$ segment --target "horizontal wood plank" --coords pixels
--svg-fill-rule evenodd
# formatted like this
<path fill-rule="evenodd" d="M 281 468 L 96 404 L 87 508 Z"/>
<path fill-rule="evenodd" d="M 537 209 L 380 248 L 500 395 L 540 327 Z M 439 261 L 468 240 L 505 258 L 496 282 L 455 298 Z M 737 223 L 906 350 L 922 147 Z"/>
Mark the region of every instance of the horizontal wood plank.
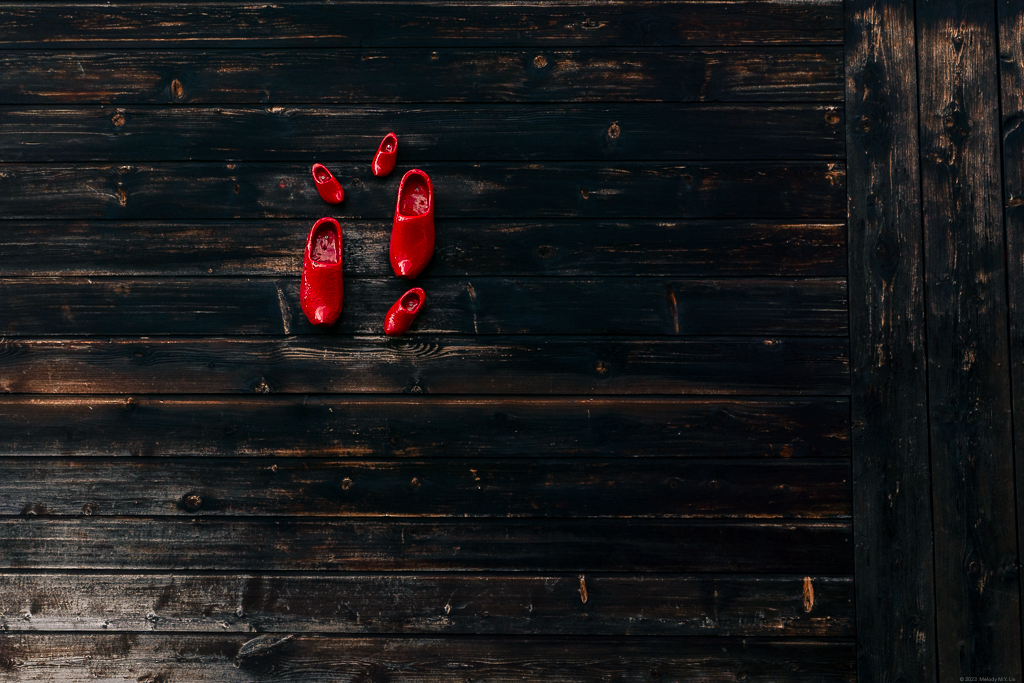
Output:
<path fill-rule="evenodd" d="M 579 575 L 439 574 L 329 575 L 164 575 L 0 573 L 0 621 L 8 631 L 248 632 L 560 635 L 739 636 L 850 637 L 854 636 L 853 579 L 845 576 L 753 575 L 583 575 L 588 601 L 581 600 Z"/>
<path fill-rule="evenodd" d="M 558 460 L 544 458 L 370 461 L 287 459 L 54 459 L 0 458 L 0 470 L 6 474 L 0 485 L 0 515 L 126 515 L 330 517 L 334 516 L 622 518 L 848 518 L 851 506 L 849 463 L 843 460 L 707 460 L 658 458 L 599 460 L 577 458 Z"/>
<path fill-rule="evenodd" d="M 370 2 L 282 2 L 258 4 L 236 0 L 206 5 L 199 20 L 192 5 L 175 2 L 147 2 L 111 5 L 85 5 L 68 2 L 40 4 L 21 2 L 7 3 L 1 16 L 0 48 L 103 47 L 291 47 L 488 46 L 666 46 L 809 43 L 841 44 L 843 14 L 840 0 L 732 0 L 642 1 L 623 4 L 602 2 L 584 3 L 538 0 L 510 5 L 485 2 L 398 2 L 383 4 Z"/>
<path fill-rule="evenodd" d="M 670 398 L 618 398 L 476 397 L 465 399 L 437 397 L 275 396 L 214 397 L 200 396 L 92 396 L 26 397 L 0 395 L 0 439 L 8 456 L 139 456 L 392 458 L 455 457 L 536 457 L 809 458 L 849 458 L 849 402 L 845 399 L 738 400 Z"/>
<path fill-rule="evenodd" d="M 296 161 L 314 159 L 328 149 L 334 159 L 363 163 L 367 168 L 384 135 L 393 130 L 399 135 L 399 159 L 404 166 L 439 161 L 651 160 L 838 159 L 844 154 L 843 115 L 836 105 L 728 105 L 629 103 L 625 104 L 529 105 L 490 104 L 315 107 L 307 106 L 241 107 L 93 106 L 48 108 L 0 106 L 0 158 L 7 162 L 168 161 Z"/>
<path fill-rule="evenodd" d="M 846 216 L 845 165 L 835 162 L 730 162 L 682 164 L 624 163 L 612 166 L 567 162 L 528 165 L 495 163 L 431 163 L 425 168 L 434 184 L 439 233 L 444 230 L 441 218 L 566 218 L 838 218 Z M 328 213 L 344 218 L 392 219 L 400 176 L 398 171 L 384 180 L 370 176 L 369 154 L 365 163 L 353 164 L 322 159 L 346 189 L 345 203 L 335 208 L 321 201 L 310 176 L 310 163 L 183 163 L 107 165 L 89 164 L 0 164 L 0 206 L 4 207 L 2 219 L 157 219 L 304 218 L 314 220 Z"/>
<path fill-rule="evenodd" d="M 351 393 L 532 394 L 708 394 L 849 395 L 848 343 L 840 338 L 705 338 L 698 340 L 651 340 L 580 337 L 406 338 L 326 336 L 269 340 L 235 339 L 0 340 L 0 392 L 13 393 Z"/>
<path fill-rule="evenodd" d="M 465 49 L 217 50 L 7 51 L 0 54 L 0 104 L 281 104 L 314 103 L 327 104 L 455 102 L 617 102 L 621 101 L 730 102 L 843 101 L 842 48 L 829 47 L 761 48 L 721 49 Z"/>
<path fill-rule="evenodd" d="M 48 680 L 57 670 L 63 683 L 134 680 L 239 683 L 269 677 L 315 683 L 392 680 L 427 683 L 441 680 L 462 683 L 484 680 L 567 683 L 581 680 L 638 683 L 656 678 L 675 681 L 748 681 L 752 683 L 793 683 L 812 680 L 824 683 L 850 683 L 855 680 L 854 643 L 845 641 L 685 639 L 673 638 L 532 638 L 458 637 L 436 638 L 305 636 L 300 637 L 178 634 L 12 634 L 0 636 L 0 672 L 17 672 L 24 680 Z"/>
<path fill-rule="evenodd" d="M 582 276 L 791 276 L 844 277 L 846 273 L 846 231 L 844 223 L 757 221 L 610 221 L 590 220 L 533 222 L 447 219 L 437 233 L 434 256 L 424 276 Z M 207 275 L 242 275 L 299 276 L 302 265 L 302 249 L 311 224 L 307 220 L 266 220 L 149 222 L 86 221 L 61 222 L 58 229 L 52 221 L 7 221 L 0 224 L 0 276 Z M 345 221 L 343 227 L 344 275 L 380 275 L 387 263 L 391 226 L 380 221 Z"/>
<path fill-rule="evenodd" d="M 409 334 L 585 334 L 646 335 L 806 335 L 845 336 L 848 317 L 845 279 L 734 279 L 730 280 L 635 278 L 570 279 L 481 277 L 470 280 L 429 278 L 416 281 L 426 292 L 426 301 Z M 322 331 L 310 323 L 301 309 L 299 278 L 276 279 L 63 279 L 0 279 L 0 333 L 8 337 L 80 335 L 253 335 L 318 334 Z M 409 287 L 410 282 L 392 278 L 347 278 L 344 282 L 345 304 L 340 320 L 329 329 L 335 334 L 383 334 L 385 312 Z"/>
<path fill-rule="evenodd" d="M 411 571 L 419 570 L 738 572 L 848 574 L 852 568 L 852 533 L 849 521 L 744 522 L 720 520 L 438 520 L 368 519 L 336 521 L 263 518 L 83 517 L 30 517 L 0 518 L 1 567 L 25 569 L 113 569 L 270 571 L 275 570 Z"/>

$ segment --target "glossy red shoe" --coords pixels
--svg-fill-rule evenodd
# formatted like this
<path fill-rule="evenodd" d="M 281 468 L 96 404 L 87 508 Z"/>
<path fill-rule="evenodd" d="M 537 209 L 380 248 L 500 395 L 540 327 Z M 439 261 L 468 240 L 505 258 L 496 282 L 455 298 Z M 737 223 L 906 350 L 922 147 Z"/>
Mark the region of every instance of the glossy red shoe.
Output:
<path fill-rule="evenodd" d="M 402 278 L 411 279 L 416 277 L 425 267 L 432 257 L 434 246 L 434 197 L 432 184 L 427 174 L 420 170 L 414 169 L 406 173 L 400 184 L 390 243 L 390 260 L 395 274 Z"/>
<path fill-rule="evenodd" d="M 389 336 L 400 336 L 407 331 L 420 311 L 425 300 L 425 293 L 423 289 L 416 287 L 405 292 L 390 308 L 385 319 L 385 334 Z"/>
<path fill-rule="evenodd" d="M 343 300 L 342 259 L 342 228 L 334 218 L 325 217 L 318 220 L 313 226 L 307 239 L 301 282 L 301 306 L 308 320 L 315 325 L 329 326 L 336 322 L 341 313 Z"/>
<path fill-rule="evenodd" d="M 372 171 L 375 176 L 387 176 L 393 170 L 396 160 L 398 144 L 396 133 L 390 132 L 381 142 L 373 160 Z"/>
<path fill-rule="evenodd" d="M 342 202 L 344 198 L 344 191 L 340 184 L 326 167 L 319 163 L 315 163 L 312 168 L 312 175 L 321 198 L 326 202 L 330 204 L 337 204 Z"/>

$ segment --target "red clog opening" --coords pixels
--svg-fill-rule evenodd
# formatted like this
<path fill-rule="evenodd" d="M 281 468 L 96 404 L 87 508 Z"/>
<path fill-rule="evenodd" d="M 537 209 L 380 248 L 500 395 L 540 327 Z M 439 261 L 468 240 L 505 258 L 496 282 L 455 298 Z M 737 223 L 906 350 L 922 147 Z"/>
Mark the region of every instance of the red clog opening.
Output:
<path fill-rule="evenodd" d="M 382 142 L 380 147 L 380 151 L 387 153 L 391 153 L 395 151 L 397 144 L 397 139 L 394 133 L 389 133 Z"/>
<path fill-rule="evenodd" d="M 412 290 L 403 295 L 401 302 L 401 306 L 411 313 L 415 312 L 421 304 L 422 300 L 419 293 L 414 290 Z"/>
<path fill-rule="evenodd" d="M 311 257 L 313 261 L 326 264 L 336 264 L 339 259 L 337 234 L 332 223 L 326 222 L 316 228 L 313 238 L 313 247 L 311 251 Z"/>
<path fill-rule="evenodd" d="M 426 179 L 419 174 L 408 177 L 402 189 L 402 195 L 399 206 L 399 211 L 406 216 L 417 216 L 426 214 L 430 207 L 430 198 Z"/>
<path fill-rule="evenodd" d="M 317 181 L 321 183 L 329 181 L 332 177 L 329 171 L 323 165 L 319 164 L 315 164 L 313 170 L 314 175 Z"/>

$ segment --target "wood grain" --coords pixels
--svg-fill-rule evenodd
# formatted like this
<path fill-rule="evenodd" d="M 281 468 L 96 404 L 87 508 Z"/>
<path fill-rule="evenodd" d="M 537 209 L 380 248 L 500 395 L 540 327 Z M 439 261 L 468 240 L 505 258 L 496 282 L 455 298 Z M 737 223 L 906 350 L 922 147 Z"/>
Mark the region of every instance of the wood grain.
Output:
<path fill-rule="evenodd" d="M 849 518 L 850 504 L 849 464 L 841 459 L 815 460 L 804 459 L 714 460 L 645 458 L 613 459 L 459 459 L 346 461 L 299 459 L 58 459 L 20 458 L 0 458 L 6 481 L 0 484 L 0 515 L 116 515 L 336 517 L 473 517 L 477 518 L 536 517 L 561 518 Z"/>
<path fill-rule="evenodd" d="M 842 100 L 842 48 L 830 47 L 756 47 L 740 49 L 550 49 L 442 49 L 218 50 L 6 51 L 0 54 L 0 104 L 289 104 L 310 103 L 329 104 L 459 102 L 801 102 Z"/>
<path fill-rule="evenodd" d="M 46 569 L 297 571 L 409 571 L 420 570 L 497 571 L 735 572 L 848 574 L 852 569 L 852 530 L 848 521 L 619 520 L 596 519 L 578 520 L 406 520 L 399 518 L 332 521 L 285 518 L 62 517 L 29 516 L 0 519 L 0 539 L 6 552 L 0 559 L 1 568 Z"/>
<path fill-rule="evenodd" d="M 935 587 L 933 573 L 926 367 L 923 255 L 918 134 L 915 28 L 912 6 L 895 0 L 851 0 L 847 6 L 847 97 L 849 185 L 849 224 L 854 524 L 856 543 L 858 678 L 862 683 L 903 680 L 936 681 Z"/>
<path fill-rule="evenodd" d="M 1015 507 L 1005 249 L 1000 196 L 994 189 L 1001 186 L 995 1 L 934 0 L 917 6 L 920 83 L 923 214 L 926 254 L 929 404 L 934 515 L 938 665 L 940 678 L 1005 676 L 1021 670 L 1020 588 L 1016 523 L 1007 512 Z"/>
<path fill-rule="evenodd" d="M 853 577 L 809 575 L 815 598 L 809 612 L 804 610 L 804 577 L 792 575 L 631 575 L 585 574 L 588 602 L 581 602 L 579 575 L 479 574 L 245 575 L 45 573 L 0 573 L 0 621 L 8 631 L 67 631 L 235 633 L 456 634 L 580 635 L 852 637 L 854 632 Z"/>
<path fill-rule="evenodd" d="M 27 397 L 0 395 L 0 439 L 8 456 L 284 457 L 375 458 L 473 457 L 478 458 L 590 457 L 753 458 L 849 458 L 849 403 L 847 399 L 806 399 L 610 398 L 485 397 L 480 398 L 336 396 L 65 396 Z"/>
<path fill-rule="evenodd" d="M 594 279 L 481 277 L 472 279 L 428 278 L 416 282 L 427 291 L 426 301 L 409 334 L 676 335 L 803 335 L 846 336 L 847 313 L 845 279 L 677 280 L 654 278 L 606 278 Z M 254 335 L 321 334 L 301 310 L 299 277 L 282 280 L 260 278 L 182 279 L 34 279 L 0 280 L 0 333 L 8 337 L 102 335 Z M 330 328 L 333 334 L 382 334 L 386 310 L 410 287 L 408 281 L 392 278 L 345 278 L 345 305 L 340 320 Z M 389 269 L 383 262 L 378 271 Z"/>
<path fill-rule="evenodd" d="M 621 4 L 534 0 L 509 6 L 480 2 L 396 2 L 385 5 L 368 2 L 325 3 L 288 1 L 261 5 L 235 0 L 207 5 L 198 21 L 191 5 L 174 2 L 145 2 L 114 6 L 52 3 L 42 7 L 33 3 L 11 2 L 4 7 L 0 48 L 105 47 L 134 48 L 171 47 L 329 47 L 560 46 L 661 46 L 769 44 L 842 44 L 842 4 L 837 0 L 726 0 L 644 1 Z"/>
<path fill-rule="evenodd" d="M 737 681 L 791 683 L 810 680 L 833 683 L 854 681 L 853 644 L 844 641 L 699 639 L 450 637 L 438 638 L 303 636 L 284 641 L 280 636 L 249 637 L 240 635 L 130 634 L 49 635 L 15 634 L 0 636 L 0 666 L 32 680 L 49 676 L 57 669 L 66 683 L 135 679 L 240 682 L 267 677 L 323 683 L 345 681 L 401 680 L 418 683 L 442 680 L 463 683 L 484 680 L 567 683 L 581 680 L 638 683 L 654 677 L 677 681 Z"/>
<path fill-rule="evenodd" d="M 849 391 L 847 341 L 835 338 L 806 338 L 651 340 L 561 336 L 476 339 L 455 336 L 390 338 L 324 336 L 267 340 L 241 339 L 208 339 L 8 340 L 0 342 L 0 390 L 9 393 L 388 393 L 495 394 L 717 394 L 846 395 Z"/>
<path fill-rule="evenodd" d="M 425 167 L 434 182 L 439 234 L 444 228 L 441 219 L 456 218 L 500 219 L 505 218 L 691 218 L 824 219 L 845 217 L 846 165 L 836 162 L 624 163 L 611 166 L 581 162 L 526 164 L 437 162 Z M 345 203 L 334 210 L 320 200 L 311 179 L 309 163 L 266 163 L 0 164 L 0 206 L 4 207 L 3 219 L 160 219 L 303 218 L 314 221 L 329 211 L 342 218 L 392 219 L 400 176 L 397 172 L 385 180 L 371 177 L 368 162 L 355 164 L 322 159 L 346 189 Z"/>
<path fill-rule="evenodd" d="M 502 221 L 448 218 L 437 232 L 434 256 L 424 276 L 546 276 L 845 277 L 847 268 L 845 223 L 720 220 L 701 221 L 655 220 L 604 221 L 591 219 L 532 221 Z M 151 276 L 262 275 L 298 277 L 301 271 L 302 249 L 312 222 L 305 220 L 261 220 L 237 221 L 62 221 L 58 230 L 52 221 L 5 221 L 0 230 L 0 276 L 88 276 L 121 275 Z M 381 275 L 387 263 L 391 226 L 380 221 L 345 221 L 343 228 L 343 262 L 346 275 Z"/>
<path fill-rule="evenodd" d="M 1017 3 L 1008 0 L 998 2 L 998 31 L 1002 149 L 1003 201 L 1005 227 L 1011 375 L 1011 390 L 1013 409 L 1018 545 L 1018 565 L 1024 550 L 1024 409 L 1024 294 L 1024 209 L 1024 128 L 1024 59 L 1024 9 Z M 1021 621 L 1024 625 L 1024 587 L 1022 587 Z"/>
<path fill-rule="evenodd" d="M 0 106 L 0 158 L 7 162 L 166 161 L 312 161 L 329 149 L 332 158 L 369 165 L 383 135 L 394 130 L 400 137 L 399 155 L 404 166 L 443 161 L 640 160 L 839 159 L 843 151 L 843 117 L 838 107 L 830 105 L 728 105 L 630 103 L 622 104 L 530 105 L 490 104 L 316 107 L 295 105 L 264 107 L 196 107 L 163 105 L 52 107 Z"/>

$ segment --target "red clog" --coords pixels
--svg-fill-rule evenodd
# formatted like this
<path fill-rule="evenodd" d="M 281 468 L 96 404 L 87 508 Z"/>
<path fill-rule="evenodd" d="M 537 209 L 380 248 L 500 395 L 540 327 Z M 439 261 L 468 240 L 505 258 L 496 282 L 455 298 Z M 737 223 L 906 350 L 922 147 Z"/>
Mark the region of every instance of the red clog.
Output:
<path fill-rule="evenodd" d="M 385 334 L 389 336 L 400 336 L 406 332 L 420 311 L 425 300 L 425 293 L 423 289 L 416 287 L 405 292 L 392 306 L 387 313 L 385 321 Z"/>
<path fill-rule="evenodd" d="M 315 163 L 312 168 L 312 175 L 321 198 L 326 202 L 330 204 L 337 204 L 342 202 L 344 198 L 344 191 L 340 184 L 326 167 L 319 163 Z"/>
<path fill-rule="evenodd" d="M 342 259 L 342 228 L 334 218 L 325 217 L 318 220 L 313 226 L 307 239 L 301 282 L 301 305 L 304 313 L 312 324 L 327 326 L 332 325 L 340 316 L 343 300 Z"/>
<path fill-rule="evenodd" d="M 408 279 L 415 278 L 425 267 L 432 257 L 434 246 L 434 197 L 432 184 L 427 174 L 420 170 L 414 169 L 406 173 L 401 182 L 399 189 L 390 243 L 390 260 L 394 271 L 397 276 Z"/>
<path fill-rule="evenodd" d="M 396 159 L 398 144 L 397 136 L 392 131 L 385 136 L 380 144 L 373 160 L 372 169 L 374 176 L 387 176 L 394 168 Z"/>

